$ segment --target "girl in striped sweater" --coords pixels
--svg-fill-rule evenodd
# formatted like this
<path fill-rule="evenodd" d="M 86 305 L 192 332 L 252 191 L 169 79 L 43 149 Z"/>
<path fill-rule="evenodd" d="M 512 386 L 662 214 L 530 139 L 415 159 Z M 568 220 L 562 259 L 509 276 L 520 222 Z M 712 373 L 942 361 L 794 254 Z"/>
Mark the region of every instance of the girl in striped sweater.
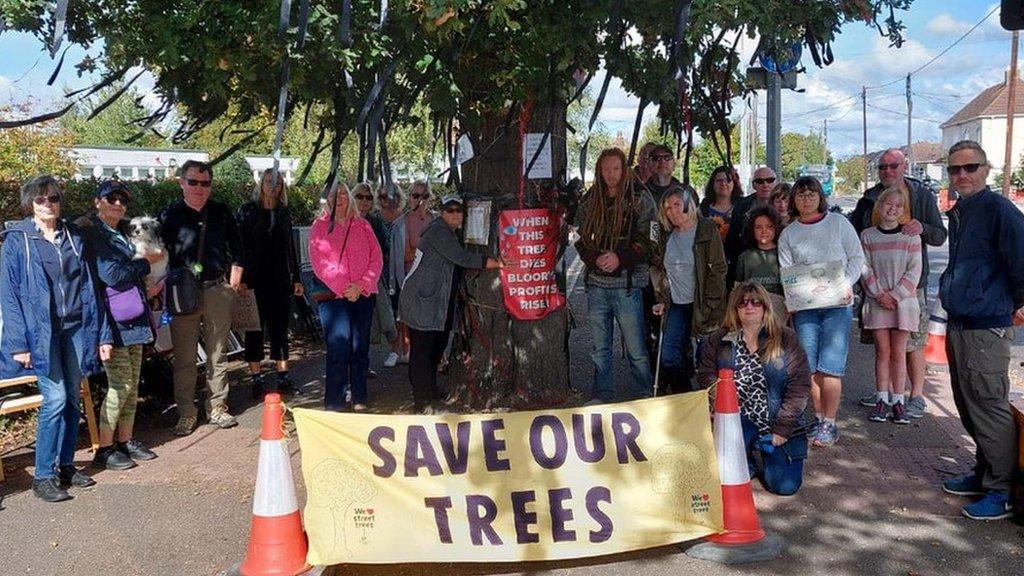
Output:
<path fill-rule="evenodd" d="M 876 354 L 876 404 L 869 417 L 870 421 L 885 422 L 891 414 L 892 422 L 899 424 L 908 424 L 903 389 L 907 375 L 906 349 L 909 333 L 918 327 L 920 310 L 915 290 L 922 272 L 921 237 L 903 234 L 901 221 L 906 209 L 906 198 L 897 188 L 889 188 L 882 193 L 875 204 L 872 216 L 872 226 L 860 234 L 866 260 L 861 280 L 865 295 L 862 313 L 864 328 L 873 331 Z"/>

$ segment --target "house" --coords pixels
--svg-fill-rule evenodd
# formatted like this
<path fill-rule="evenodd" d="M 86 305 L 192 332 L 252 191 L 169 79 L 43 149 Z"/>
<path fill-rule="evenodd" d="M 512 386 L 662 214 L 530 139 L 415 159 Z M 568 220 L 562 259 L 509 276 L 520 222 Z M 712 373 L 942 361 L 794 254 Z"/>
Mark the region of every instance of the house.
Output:
<path fill-rule="evenodd" d="M 898 147 L 913 165 L 908 170 L 908 175 L 923 180 L 928 179 L 938 182 L 945 180 L 946 176 L 944 169 L 944 148 L 940 143 L 922 141 L 913 143 L 911 152 L 911 148 L 907 146 Z M 885 149 L 868 153 L 867 157 L 868 187 L 874 186 L 877 182 L 878 174 L 878 164 Z"/>
<path fill-rule="evenodd" d="M 947 150 L 956 142 L 967 139 L 977 141 L 988 154 L 989 161 L 993 166 L 989 176 L 989 184 L 994 183 L 995 177 L 1003 172 L 1006 137 L 1009 85 L 1004 75 L 1004 82 L 985 89 L 940 126 L 942 133 L 942 150 Z M 1011 152 L 1012 166 L 1011 170 L 1015 171 L 1020 165 L 1021 156 L 1024 151 L 1024 82 L 1018 81 L 1016 90 L 1015 115 Z"/>
<path fill-rule="evenodd" d="M 196 150 L 105 147 L 76 147 L 71 149 L 71 155 L 78 164 L 76 179 L 101 178 L 111 178 L 116 177 L 122 180 L 157 180 L 175 178 L 178 167 L 188 160 L 209 161 L 210 157 L 208 153 Z M 254 182 L 258 181 L 259 175 L 263 170 L 273 166 L 273 156 L 246 156 L 246 160 L 253 174 Z M 287 184 L 291 184 L 299 167 L 299 158 L 282 157 L 279 164 L 279 170 Z"/>

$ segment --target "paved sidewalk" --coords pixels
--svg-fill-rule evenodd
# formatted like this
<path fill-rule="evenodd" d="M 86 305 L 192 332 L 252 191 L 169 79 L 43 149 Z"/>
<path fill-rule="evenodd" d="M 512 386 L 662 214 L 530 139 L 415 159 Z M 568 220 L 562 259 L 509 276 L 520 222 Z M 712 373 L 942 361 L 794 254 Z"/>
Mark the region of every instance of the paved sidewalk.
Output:
<path fill-rule="evenodd" d="M 939 480 L 970 469 L 972 447 L 955 414 L 946 373 L 932 373 L 927 389 L 929 415 L 908 426 L 870 423 L 855 399 L 873 389 L 873 352 L 869 347 L 853 344 L 840 414 L 841 440 L 833 449 L 811 451 L 804 486 L 794 498 L 775 497 L 755 489 L 763 524 L 786 538 L 787 551 L 775 561 L 748 567 L 725 567 L 690 559 L 675 546 L 599 558 L 535 564 L 411 565 L 331 567 L 325 574 L 368 575 L 451 575 L 518 574 L 613 575 L 632 576 L 694 572 L 707 576 L 731 574 L 855 575 L 864 574 L 924 575 L 937 574 L 1024 575 L 1024 529 L 1007 521 L 987 523 L 963 519 L 958 509 L 966 500 L 941 493 Z M 153 416 L 139 423 L 139 434 L 161 457 L 127 472 L 96 472 L 97 487 L 73 492 L 76 499 L 57 505 L 43 503 L 30 494 L 31 453 L 27 451 L 4 458 L 8 480 L 0 486 L 0 521 L 3 527 L 0 565 L 4 574 L 133 575 L 217 575 L 243 558 L 247 542 L 260 424 L 260 409 L 250 401 L 247 386 L 234 386 L 230 406 L 243 409 L 239 427 L 221 431 L 205 425 L 188 438 L 173 438 L 166 427 L 174 424 L 173 413 Z M 588 390 L 592 373 L 581 283 L 570 297 L 579 328 L 571 337 L 573 385 Z M 406 410 L 410 402 L 405 365 L 385 370 L 370 385 L 377 411 Z M 315 351 L 297 362 L 292 374 L 312 392 L 307 404 L 319 403 L 323 354 Z M 290 442 L 300 501 L 304 496 L 294 435 Z M 629 372 L 616 354 L 616 381 L 625 382 Z M 242 378 L 243 365 L 239 361 L 231 373 L 235 382 Z M 378 368 L 385 351 L 375 348 L 372 365 Z M 84 449 L 77 454 L 82 465 L 92 458 Z"/>

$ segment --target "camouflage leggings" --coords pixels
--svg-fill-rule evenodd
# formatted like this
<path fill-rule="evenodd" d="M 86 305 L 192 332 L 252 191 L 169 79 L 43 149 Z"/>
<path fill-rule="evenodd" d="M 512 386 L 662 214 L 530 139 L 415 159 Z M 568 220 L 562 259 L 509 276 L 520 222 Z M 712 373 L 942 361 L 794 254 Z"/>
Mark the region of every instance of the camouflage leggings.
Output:
<path fill-rule="evenodd" d="M 100 428 L 109 431 L 113 431 L 120 425 L 131 425 L 134 420 L 137 400 L 142 357 L 142 344 L 123 347 L 114 347 L 110 359 L 104 363 L 108 384 L 106 396 L 100 411 Z"/>

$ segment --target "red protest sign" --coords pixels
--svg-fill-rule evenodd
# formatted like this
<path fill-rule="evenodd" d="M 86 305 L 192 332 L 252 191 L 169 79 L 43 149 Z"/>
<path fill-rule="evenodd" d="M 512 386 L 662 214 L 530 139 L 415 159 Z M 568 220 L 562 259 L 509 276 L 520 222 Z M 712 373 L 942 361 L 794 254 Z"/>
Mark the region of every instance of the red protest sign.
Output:
<path fill-rule="evenodd" d="M 560 292 L 556 281 L 555 270 L 561 216 L 557 212 L 546 209 L 501 211 L 499 222 L 499 250 L 505 265 L 500 274 L 505 307 L 514 318 L 522 320 L 537 320 L 565 305 L 565 296 Z"/>

